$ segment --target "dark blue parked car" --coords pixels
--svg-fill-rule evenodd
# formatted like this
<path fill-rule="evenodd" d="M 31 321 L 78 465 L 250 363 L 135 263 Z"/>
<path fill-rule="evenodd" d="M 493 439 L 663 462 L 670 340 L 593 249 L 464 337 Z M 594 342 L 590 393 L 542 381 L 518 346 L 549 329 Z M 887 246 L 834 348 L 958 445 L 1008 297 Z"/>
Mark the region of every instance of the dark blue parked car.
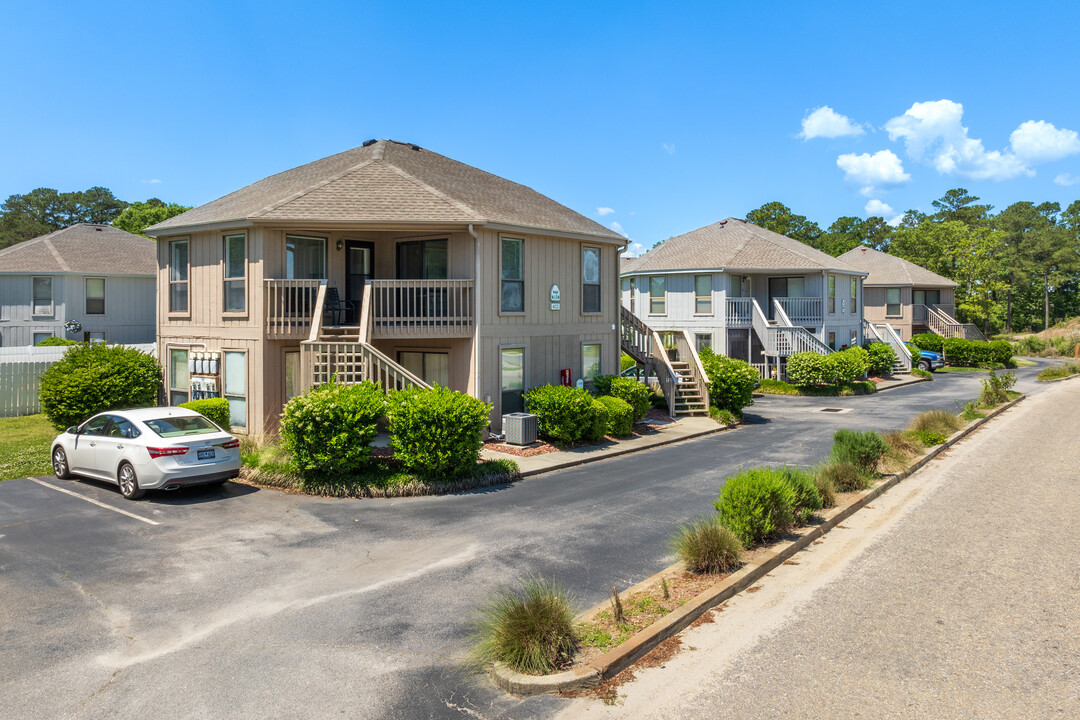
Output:
<path fill-rule="evenodd" d="M 920 349 L 909 342 L 904 343 L 912 353 L 913 363 L 916 367 L 932 372 L 940 368 L 944 367 L 945 363 L 943 354 Z"/>

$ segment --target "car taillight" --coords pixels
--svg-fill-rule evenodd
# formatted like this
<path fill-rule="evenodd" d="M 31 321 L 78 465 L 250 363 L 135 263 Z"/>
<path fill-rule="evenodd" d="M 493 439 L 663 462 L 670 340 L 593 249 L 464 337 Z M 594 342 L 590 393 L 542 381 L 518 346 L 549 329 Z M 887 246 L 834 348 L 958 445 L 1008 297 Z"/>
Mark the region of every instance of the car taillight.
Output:
<path fill-rule="evenodd" d="M 167 447 L 161 448 L 151 447 L 147 447 L 150 457 L 154 459 L 165 456 L 174 456 L 186 454 L 190 448 L 186 447 Z"/>
<path fill-rule="evenodd" d="M 228 441 L 227 441 L 220 446 L 224 449 L 231 449 L 239 447 L 239 439 L 233 439 Z"/>

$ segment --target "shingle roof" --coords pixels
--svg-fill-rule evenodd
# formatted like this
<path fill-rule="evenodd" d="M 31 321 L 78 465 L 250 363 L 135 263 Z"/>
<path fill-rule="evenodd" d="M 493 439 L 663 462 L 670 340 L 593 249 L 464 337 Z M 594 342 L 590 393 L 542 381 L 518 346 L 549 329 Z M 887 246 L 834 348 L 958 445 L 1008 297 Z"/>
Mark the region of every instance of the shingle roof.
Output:
<path fill-rule="evenodd" d="M 228 195 L 152 226 L 149 230 L 157 233 L 206 224 L 234 221 L 397 223 L 496 223 L 599 237 L 624 243 L 624 237 L 529 188 L 421 148 L 396 141 L 379 140 L 260 180 Z"/>
<path fill-rule="evenodd" d="M 621 270 L 622 274 L 635 274 L 703 269 L 748 270 L 832 270 L 846 272 L 859 272 L 854 268 L 840 260 L 791 238 L 765 229 L 739 219 L 730 218 L 667 240 L 631 262 Z"/>
<path fill-rule="evenodd" d="M 63 229 L 0 250 L 0 272 L 21 273 L 140 275 L 155 276 L 157 272 L 156 243 L 152 240 L 126 232 L 108 225 L 76 224 Z"/>
<path fill-rule="evenodd" d="M 955 287 L 957 283 L 904 259 L 864 246 L 860 246 L 845 253 L 839 257 L 852 266 L 869 273 L 864 282 L 864 286 L 924 286 Z"/>

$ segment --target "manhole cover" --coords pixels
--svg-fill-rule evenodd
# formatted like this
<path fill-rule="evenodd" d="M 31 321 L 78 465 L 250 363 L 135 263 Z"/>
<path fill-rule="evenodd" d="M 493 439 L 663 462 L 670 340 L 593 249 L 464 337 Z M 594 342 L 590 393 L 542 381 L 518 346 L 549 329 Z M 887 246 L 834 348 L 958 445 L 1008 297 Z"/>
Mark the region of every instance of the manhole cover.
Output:
<path fill-rule="evenodd" d="M 838 413 L 843 412 L 843 409 L 835 408 L 824 408 L 820 410 L 823 412 Z"/>

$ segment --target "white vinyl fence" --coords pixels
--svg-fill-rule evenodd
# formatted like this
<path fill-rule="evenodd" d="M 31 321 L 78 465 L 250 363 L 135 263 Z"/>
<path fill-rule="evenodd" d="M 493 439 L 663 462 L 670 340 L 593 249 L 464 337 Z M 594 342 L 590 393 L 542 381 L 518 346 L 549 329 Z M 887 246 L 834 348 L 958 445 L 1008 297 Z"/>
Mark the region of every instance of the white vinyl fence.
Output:
<path fill-rule="evenodd" d="M 62 358 L 68 347 L 14 347 L 0 348 L 0 417 L 12 417 L 32 414 L 40 412 L 39 394 L 39 379 L 49 366 Z M 156 355 L 156 346 L 152 343 L 129 346 L 145 352 Z"/>

